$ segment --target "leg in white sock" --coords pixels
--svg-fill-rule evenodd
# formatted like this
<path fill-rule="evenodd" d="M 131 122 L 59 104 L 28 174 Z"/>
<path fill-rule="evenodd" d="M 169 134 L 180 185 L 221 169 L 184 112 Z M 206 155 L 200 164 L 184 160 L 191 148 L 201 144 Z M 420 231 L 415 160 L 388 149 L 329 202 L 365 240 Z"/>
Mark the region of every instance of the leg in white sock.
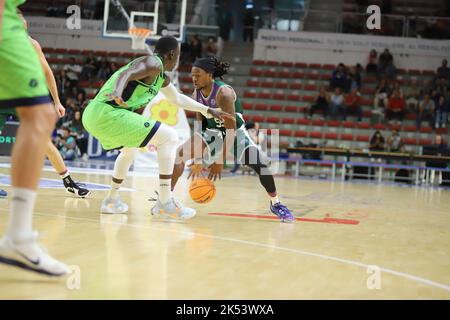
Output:
<path fill-rule="evenodd" d="M 10 215 L 8 231 L 8 236 L 12 241 L 16 240 L 29 237 L 32 233 L 32 215 L 36 197 L 36 192 L 33 190 L 21 188 L 13 188 L 11 195 Z"/>
<path fill-rule="evenodd" d="M 111 187 L 106 197 L 102 202 L 101 211 L 102 213 L 111 214 L 122 214 L 128 212 L 128 207 L 125 203 L 120 200 L 118 192 L 122 183 L 126 176 L 138 150 L 137 148 L 123 148 L 120 153 L 115 162 L 114 170 L 112 178 Z"/>
<path fill-rule="evenodd" d="M 108 198 L 114 198 L 118 196 L 118 191 L 130 168 L 134 160 L 136 154 L 138 150 L 137 148 L 123 148 L 120 153 L 115 162 L 113 175 L 112 177 L 111 188 L 108 194 Z"/>
<path fill-rule="evenodd" d="M 171 185 L 171 181 L 178 143 L 178 133 L 172 128 L 163 124 L 162 124 L 150 141 L 150 144 L 157 146 L 157 152 L 159 171 L 159 201 L 164 204 L 172 198 Z"/>

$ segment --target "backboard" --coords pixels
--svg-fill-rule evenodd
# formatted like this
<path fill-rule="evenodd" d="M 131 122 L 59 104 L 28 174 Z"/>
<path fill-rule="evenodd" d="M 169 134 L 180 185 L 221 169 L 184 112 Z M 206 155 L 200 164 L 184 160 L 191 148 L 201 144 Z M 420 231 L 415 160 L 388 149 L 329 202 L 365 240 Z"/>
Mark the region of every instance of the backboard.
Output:
<path fill-rule="evenodd" d="M 148 38 L 151 40 L 156 40 L 165 35 L 172 35 L 179 41 L 183 41 L 186 16 L 189 2 L 192 2 L 190 9 L 194 4 L 195 0 L 167 0 L 163 1 L 155 0 L 150 1 L 136 0 L 105 0 L 104 16 L 102 33 L 104 37 L 119 38 L 132 38 L 128 32 L 129 28 L 144 28 L 152 30 Z"/>

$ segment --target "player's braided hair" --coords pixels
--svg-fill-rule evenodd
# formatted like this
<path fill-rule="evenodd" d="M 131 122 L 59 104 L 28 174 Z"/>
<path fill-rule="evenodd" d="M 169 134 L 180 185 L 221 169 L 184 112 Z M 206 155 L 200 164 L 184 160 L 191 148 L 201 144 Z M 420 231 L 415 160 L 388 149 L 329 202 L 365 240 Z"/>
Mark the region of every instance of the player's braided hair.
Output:
<path fill-rule="evenodd" d="M 213 56 L 209 56 L 211 57 L 201 58 L 196 60 L 193 65 L 194 67 L 198 67 L 206 71 L 207 72 L 212 74 L 213 78 L 218 78 L 222 79 L 223 76 L 228 73 L 228 70 L 230 66 L 230 64 L 226 62 L 223 62 L 219 60 L 215 57 Z"/>
<path fill-rule="evenodd" d="M 215 66 L 215 69 L 213 73 L 213 77 L 223 79 L 223 76 L 228 73 L 228 69 L 230 68 L 230 64 L 227 62 L 223 62 L 217 59 L 217 58 L 213 56 L 209 58 L 212 59 L 213 62 Z"/>

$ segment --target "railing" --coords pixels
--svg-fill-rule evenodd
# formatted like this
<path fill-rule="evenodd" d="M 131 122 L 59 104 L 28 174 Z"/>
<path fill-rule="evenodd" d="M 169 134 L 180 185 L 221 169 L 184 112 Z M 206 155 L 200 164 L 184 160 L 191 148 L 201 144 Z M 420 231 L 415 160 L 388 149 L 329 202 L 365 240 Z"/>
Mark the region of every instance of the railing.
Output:
<path fill-rule="evenodd" d="M 413 16 L 386 14 L 381 14 L 381 30 L 369 30 L 366 25 L 368 15 L 363 13 L 347 12 L 338 12 L 323 10 L 313 10 L 306 6 L 304 10 L 273 10 L 269 8 L 265 8 L 255 13 L 259 18 L 255 26 L 255 30 L 266 28 L 284 31 L 298 31 L 303 30 L 304 23 L 308 24 L 308 19 L 312 17 L 316 18 L 321 15 L 325 17 L 322 22 L 333 22 L 335 25 L 334 32 L 341 33 L 346 33 L 367 34 L 389 36 L 410 37 L 433 38 L 450 39 L 450 18 L 446 17 L 422 16 Z M 309 29 L 308 31 L 321 31 L 319 30 Z"/>

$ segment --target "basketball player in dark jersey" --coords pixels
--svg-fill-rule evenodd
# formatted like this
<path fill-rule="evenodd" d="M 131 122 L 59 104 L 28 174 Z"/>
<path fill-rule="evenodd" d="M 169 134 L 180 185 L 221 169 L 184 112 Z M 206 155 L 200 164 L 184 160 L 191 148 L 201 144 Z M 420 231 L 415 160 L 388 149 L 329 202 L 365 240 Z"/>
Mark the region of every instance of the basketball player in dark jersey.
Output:
<path fill-rule="evenodd" d="M 208 166 L 210 170 L 208 178 L 215 180 L 220 179 L 223 168 L 223 161 L 228 153 L 232 153 L 234 160 L 251 168 L 258 174 L 261 183 L 269 195 L 270 201 L 270 211 L 279 217 L 282 222 L 293 222 L 295 218 L 286 206 L 279 201 L 273 176 L 270 172 L 264 159 L 265 156 L 251 139 L 245 127 L 245 123 L 242 114 L 242 106 L 232 87 L 221 81 L 217 80 L 227 73 L 230 64 L 220 62 L 214 57 L 209 57 L 196 60 L 191 71 L 192 78 L 195 89 L 192 97 L 204 105 L 213 108 L 219 108 L 228 113 L 235 116 L 235 120 L 229 119 L 207 119 L 197 112 L 197 120 L 202 120 L 202 128 L 196 132 L 194 136 L 178 149 L 176 163 L 173 171 L 172 184 L 172 190 L 174 189 L 178 179 L 183 173 L 186 161 L 194 160 L 189 177 L 196 177 L 202 172 L 202 162 Z M 194 156 L 196 153 L 201 155 L 201 161 Z M 207 152 L 206 158 L 203 155 L 206 148 Z M 201 144 L 195 142 L 199 140 L 201 136 Z"/>

